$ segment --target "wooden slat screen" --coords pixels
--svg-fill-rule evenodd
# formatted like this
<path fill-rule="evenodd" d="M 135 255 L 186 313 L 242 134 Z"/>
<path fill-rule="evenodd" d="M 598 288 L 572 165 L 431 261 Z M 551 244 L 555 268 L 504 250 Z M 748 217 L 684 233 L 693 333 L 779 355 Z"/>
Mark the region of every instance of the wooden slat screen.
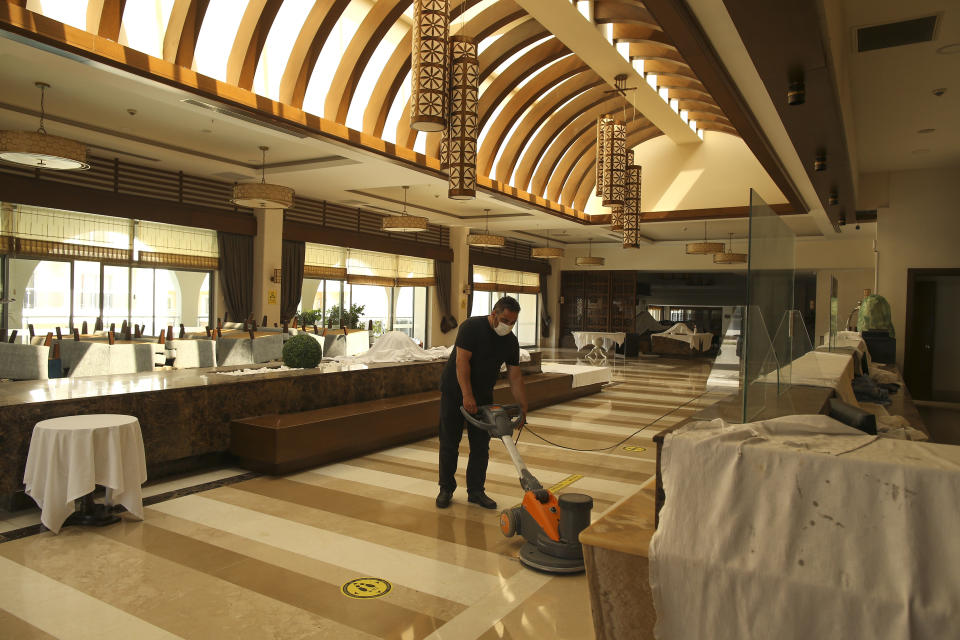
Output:
<path fill-rule="evenodd" d="M 346 268 L 332 267 L 313 265 L 305 265 L 304 270 L 304 277 L 314 279 L 344 280 L 348 277 Z"/>
<path fill-rule="evenodd" d="M 422 278 L 397 278 L 395 286 L 402 287 L 433 286 L 436 286 L 436 279 L 431 277 L 426 277 Z"/>
<path fill-rule="evenodd" d="M 211 270 L 215 270 L 219 268 L 219 259 L 215 257 L 178 254 L 140 251 L 138 255 L 138 263 L 153 266 L 182 267 L 194 269 Z"/>
<path fill-rule="evenodd" d="M 535 294 L 540 292 L 539 286 L 527 286 L 491 283 L 474 283 L 473 289 L 477 291 L 492 291 L 507 293 L 522 293 Z"/>
<path fill-rule="evenodd" d="M 14 246 L 12 253 L 21 256 L 44 258 L 52 257 L 85 260 L 94 260 L 109 264 L 120 264 L 125 265 L 131 263 L 131 254 L 130 250 L 98 246 L 74 244 L 45 240 L 13 238 Z"/>
<path fill-rule="evenodd" d="M 350 284 L 386 286 L 391 287 L 396 285 L 396 278 L 392 278 L 380 276 L 354 275 L 348 274 L 346 280 Z"/>

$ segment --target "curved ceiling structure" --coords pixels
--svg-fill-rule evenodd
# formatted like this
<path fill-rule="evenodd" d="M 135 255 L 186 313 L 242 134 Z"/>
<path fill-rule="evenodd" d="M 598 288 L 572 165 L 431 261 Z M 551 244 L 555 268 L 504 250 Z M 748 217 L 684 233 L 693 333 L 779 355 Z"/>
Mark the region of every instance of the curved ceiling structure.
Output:
<path fill-rule="evenodd" d="M 411 0 L 334 0 L 314 3 L 290 29 L 292 10 L 281 0 L 165 0 L 158 0 L 153 34 L 132 23 L 131 4 L 122 0 L 91 0 L 86 7 L 86 30 L 146 52 L 148 37 L 162 43 L 162 59 L 195 70 L 204 66 L 200 37 L 217 37 L 223 51 L 229 51 L 221 81 L 257 93 L 375 137 L 436 157 L 441 134 L 423 134 L 408 127 L 410 48 L 413 9 Z M 581 211 L 593 186 L 594 128 L 598 115 L 625 110 L 625 100 L 575 53 L 512 0 L 450 0 L 451 32 L 474 36 L 480 53 L 480 129 L 478 174 Z M 598 0 L 580 4 L 591 8 L 591 18 L 610 45 L 634 67 L 684 121 L 695 121 L 695 129 L 738 133 L 641 1 Z M 646 117 L 627 108 L 631 145 L 663 134 Z M 62 21 L 65 1 L 28 0 L 26 8 Z M 221 33 L 224 13 L 244 6 L 235 32 Z M 74 14 L 81 0 L 70 0 Z"/>

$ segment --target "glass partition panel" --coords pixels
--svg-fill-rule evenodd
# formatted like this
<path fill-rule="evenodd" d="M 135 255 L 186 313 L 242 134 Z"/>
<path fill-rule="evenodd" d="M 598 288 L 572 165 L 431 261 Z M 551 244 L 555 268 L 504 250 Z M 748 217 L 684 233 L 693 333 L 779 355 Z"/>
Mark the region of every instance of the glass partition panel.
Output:
<path fill-rule="evenodd" d="M 744 322 L 742 353 L 743 420 L 748 421 L 760 415 L 766 406 L 789 387 L 789 370 L 781 371 L 782 366 L 789 363 L 792 356 L 790 342 L 785 339 L 789 331 L 785 331 L 780 343 L 775 342 L 778 328 L 794 305 L 795 237 L 792 231 L 774 210 L 768 206 L 756 192 L 751 189 L 750 197 L 748 278 L 747 287 L 747 307 Z"/>
<path fill-rule="evenodd" d="M 836 348 L 836 340 L 838 332 L 838 321 L 839 305 L 838 301 L 839 285 L 838 281 L 836 277 L 831 277 L 830 304 L 830 315 L 829 328 L 828 347 L 831 352 Z"/>

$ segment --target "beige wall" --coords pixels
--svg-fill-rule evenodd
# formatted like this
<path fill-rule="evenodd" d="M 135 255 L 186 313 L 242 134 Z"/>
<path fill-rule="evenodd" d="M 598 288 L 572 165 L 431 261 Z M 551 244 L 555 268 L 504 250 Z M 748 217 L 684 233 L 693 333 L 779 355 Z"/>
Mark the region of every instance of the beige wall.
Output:
<path fill-rule="evenodd" d="M 634 148 L 635 162 L 643 167 L 642 211 L 650 211 L 737 206 L 745 206 L 749 189 L 753 188 L 769 203 L 782 203 L 787 201 L 741 138 L 720 132 L 706 131 L 702 144 L 677 145 L 665 136 L 659 136 Z M 601 206 L 600 199 L 594 196 L 587 201 L 586 211 L 592 213 L 609 212 Z"/>
<path fill-rule="evenodd" d="M 902 368 L 905 337 L 907 282 L 907 268 L 960 268 L 960 169 L 954 168 L 888 173 L 889 207 L 878 209 L 878 245 L 879 251 L 878 292 L 890 302 L 897 341 L 897 362 Z M 882 176 L 873 175 L 871 180 L 882 182 Z"/>

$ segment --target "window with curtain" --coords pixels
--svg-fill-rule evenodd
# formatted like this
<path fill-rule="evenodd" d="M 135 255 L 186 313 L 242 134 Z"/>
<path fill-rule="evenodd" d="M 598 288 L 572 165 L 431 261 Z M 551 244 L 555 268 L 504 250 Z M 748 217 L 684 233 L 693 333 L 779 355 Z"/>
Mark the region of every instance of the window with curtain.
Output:
<path fill-rule="evenodd" d="M 525 272 L 474 265 L 473 270 L 473 299 L 471 315 L 488 315 L 496 301 L 507 294 L 516 298 L 521 307 L 521 311 L 514 329 L 521 346 L 536 346 L 539 334 L 537 330 L 539 319 L 539 276 L 535 273 Z"/>

